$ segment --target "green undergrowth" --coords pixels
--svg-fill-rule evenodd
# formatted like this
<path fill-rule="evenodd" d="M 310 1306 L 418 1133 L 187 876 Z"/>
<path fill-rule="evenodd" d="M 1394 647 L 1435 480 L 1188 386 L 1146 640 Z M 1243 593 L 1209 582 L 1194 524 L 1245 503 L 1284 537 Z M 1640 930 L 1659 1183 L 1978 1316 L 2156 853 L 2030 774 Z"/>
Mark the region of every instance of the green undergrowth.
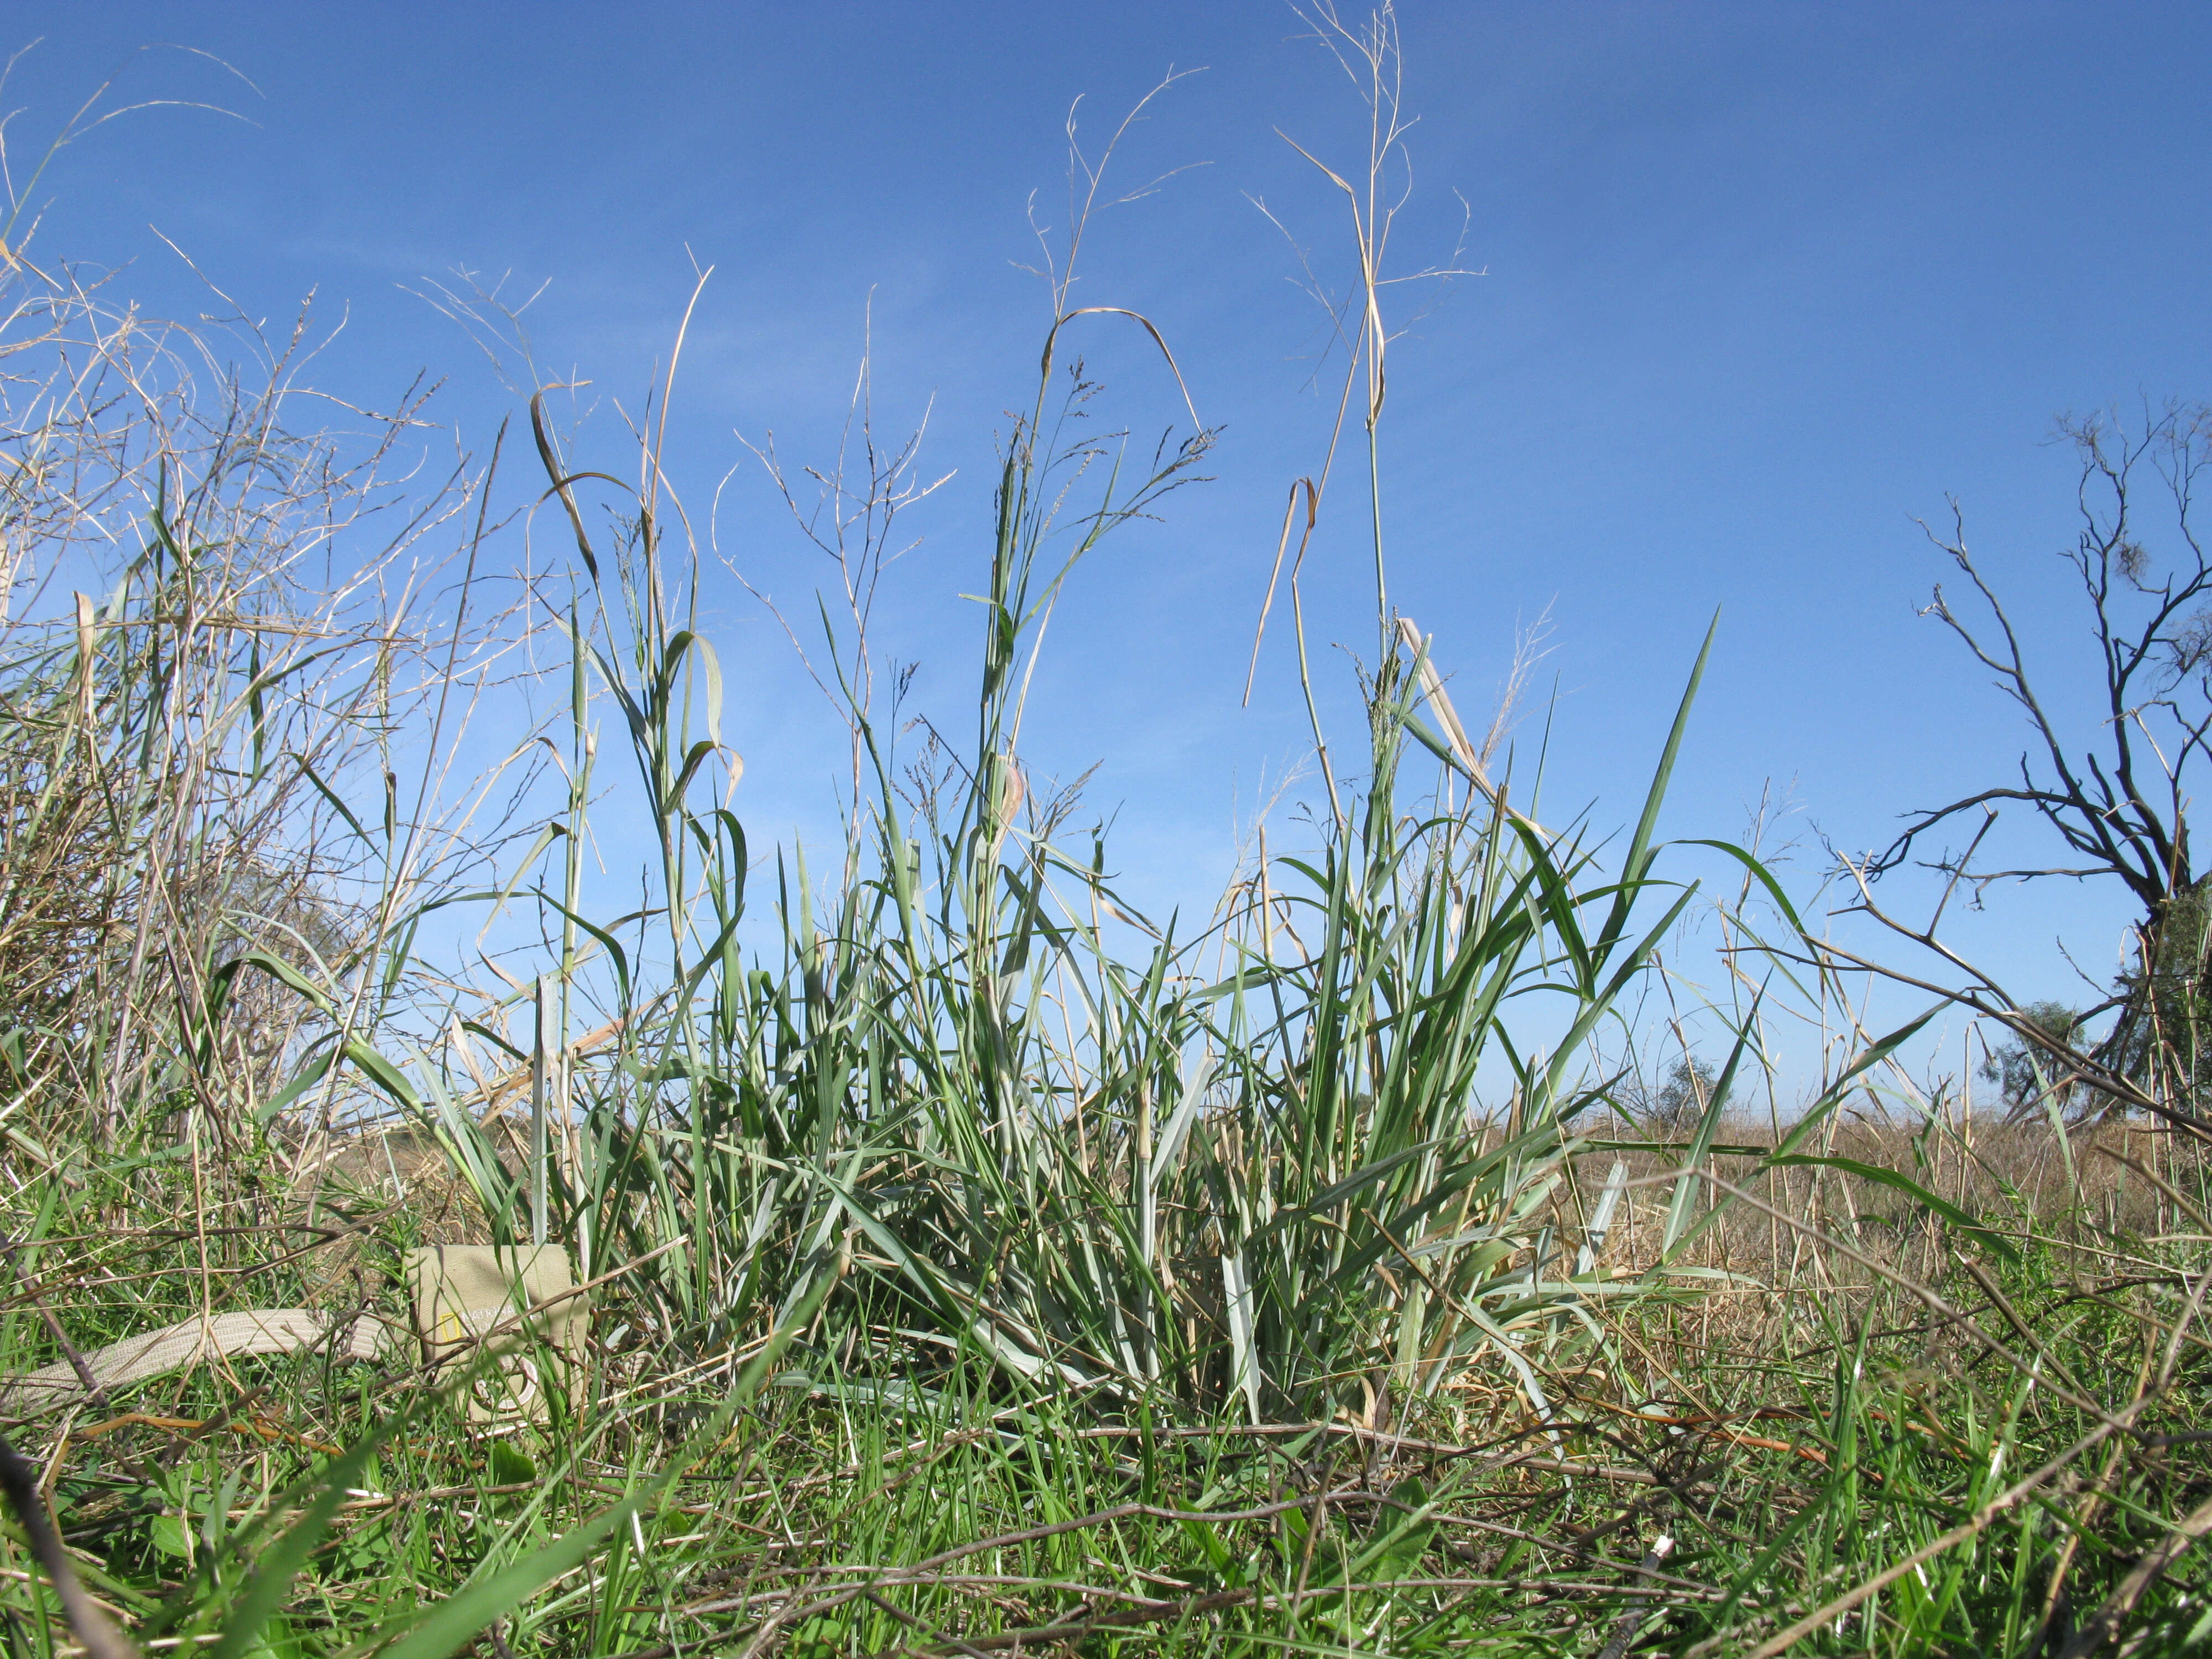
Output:
<path fill-rule="evenodd" d="M 1842 1321 L 1808 1297 L 1797 1350 L 1691 1372 L 1692 1399 L 1620 1401 L 1561 1376 L 1547 1417 L 1451 1396 L 1413 1406 L 1377 1434 L 1346 1412 L 1330 1424 L 1225 1424 L 1183 1409 L 1026 1384 L 986 1349 L 925 1355 L 796 1337 L 769 1363 L 682 1379 L 608 1361 L 597 1368 L 582 1411 L 490 1432 L 406 1383 L 404 1362 L 241 1361 L 229 1380 L 200 1373 L 73 1416 L 52 1485 L 53 1507 L 91 1584 L 153 1639 L 228 1632 L 240 1651 L 337 1654 L 408 1640 L 439 1607 L 512 1571 L 486 1626 L 511 1652 L 738 1651 L 765 1637 L 793 1653 L 953 1652 L 1066 1641 L 1088 1652 L 1595 1652 L 1618 1627 L 1637 1632 L 1636 1651 L 1740 1651 L 1965 1525 L 1977 1529 L 1793 1646 L 1800 1653 L 2021 1654 L 2047 1624 L 2063 1638 L 2206 1493 L 2207 1372 L 2200 1358 L 2157 1388 L 2169 1346 L 2143 1309 L 2179 1301 L 2170 1288 L 2082 1280 L 2043 1248 L 1942 1286 L 1968 1321 L 1870 1299 Z M 2189 1651 L 2212 1620 L 2204 1564 L 2184 1560 L 2129 1620 L 2142 1651 Z M 46 1599 L 11 1579 L 5 1602 L 24 1652 L 61 1639 Z M 2021 1499 L 2006 1495 L 2142 1397 L 2152 1405 Z M 131 1239 L 67 1252 L 80 1267 L 160 1267 L 161 1247 Z M 1678 1308 L 1630 1322 L 1625 1339 L 1684 1353 Z M 252 1299 L 282 1300 L 297 1263 L 272 1266 Z"/>

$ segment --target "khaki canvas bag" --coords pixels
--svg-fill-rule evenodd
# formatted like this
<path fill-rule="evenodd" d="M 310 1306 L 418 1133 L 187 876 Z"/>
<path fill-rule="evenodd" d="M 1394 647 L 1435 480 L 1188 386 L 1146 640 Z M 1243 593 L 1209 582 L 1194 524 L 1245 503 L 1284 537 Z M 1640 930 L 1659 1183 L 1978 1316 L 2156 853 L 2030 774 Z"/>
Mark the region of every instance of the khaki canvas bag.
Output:
<path fill-rule="evenodd" d="M 486 1352 L 495 1362 L 475 1375 L 467 1402 L 469 1420 L 483 1425 L 544 1420 L 549 1393 L 564 1389 L 571 1407 L 580 1407 L 588 1310 L 585 1296 L 574 1294 L 574 1280 L 564 1249 L 550 1244 L 531 1247 L 435 1246 L 407 1252 L 404 1269 L 426 1362 L 439 1371 L 465 1369 Z M 551 1302 L 535 1315 L 526 1310 Z"/>

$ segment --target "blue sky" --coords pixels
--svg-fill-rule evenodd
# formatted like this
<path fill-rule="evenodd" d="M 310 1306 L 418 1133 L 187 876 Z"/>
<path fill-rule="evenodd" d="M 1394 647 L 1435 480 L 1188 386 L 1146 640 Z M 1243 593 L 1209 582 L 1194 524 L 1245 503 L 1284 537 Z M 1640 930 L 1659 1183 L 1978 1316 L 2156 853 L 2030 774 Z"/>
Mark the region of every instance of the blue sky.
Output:
<path fill-rule="evenodd" d="M 1285 488 L 1319 462 L 1333 406 L 1314 378 L 1327 331 L 1261 198 L 1337 282 L 1348 276 L 1340 210 L 1277 130 L 1327 157 L 1357 159 L 1364 112 L 1287 9 L 1273 4 L 744 6 L 103 4 L 0 7 L 9 45 L 44 37 L 8 89 L 18 159 L 111 70 L 126 94 L 210 99 L 248 118 L 154 109 L 94 131 L 42 181 L 48 252 L 130 268 L 124 283 L 159 312 L 201 303 L 155 228 L 250 308 L 281 317 L 309 289 L 348 325 L 321 361 L 320 383 L 369 402 L 432 368 L 447 416 L 479 445 L 514 402 L 464 335 L 417 295 L 459 268 L 541 296 L 528 316 L 542 362 L 633 402 L 667 348 L 698 262 L 714 266 L 675 395 L 671 470 L 696 500 L 770 429 L 791 459 L 825 456 L 848 392 L 872 294 L 878 416 L 889 428 L 933 404 L 927 460 L 957 474 L 915 520 L 927 537 L 886 592 L 884 648 L 922 661 L 917 704 L 952 720 L 967 708 L 990 501 L 992 440 L 1029 391 L 1048 310 L 1024 213 L 1066 225 L 1062 123 L 1073 100 L 1097 135 L 1170 69 L 1204 69 L 1156 102 L 1121 160 L 1127 182 L 1188 169 L 1097 222 L 1080 298 L 1143 310 L 1171 342 L 1202 418 L 1224 428 L 1207 483 L 1111 546 L 1070 590 L 1030 721 L 1032 766 L 1068 775 L 1099 762 L 1088 799 L 1119 817 L 1115 846 L 1139 893 L 1203 907 L 1261 788 L 1304 747 L 1285 632 L 1270 635 L 1253 708 L 1238 700 Z M 1899 811 L 1996 780 L 2021 744 L 2019 721 L 1917 606 L 1942 571 L 1911 520 L 1961 498 L 1971 534 L 2063 688 L 2082 634 L 2053 554 L 2073 537 L 2071 464 L 2045 441 L 2060 411 L 2212 394 L 2206 10 L 2146 4 L 1408 4 L 1401 8 L 1416 192 L 1397 231 L 1402 266 L 1449 255 L 1466 210 L 1465 278 L 1393 347 L 1383 465 L 1394 597 L 1435 636 L 1462 708 L 1486 708 L 1521 626 L 1548 612 L 1557 702 L 1547 799 L 1631 818 L 1695 647 L 1717 606 L 1722 631 L 1667 823 L 1674 834 L 1735 836 L 1768 786 L 1842 846 L 1885 841 Z M 749 762 L 742 805 L 760 838 L 820 823 L 839 747 L 773 623 L 718 573 L 708 607 L 733 688 L 728 732 Z M 2000 892 L 1959 933 L 2027 995 L 2069 989 L 2054 939 L 2103 964 L 2129 912 L 2117 890 Z M 746 459 L 725 493 L 722 545 L 769 592 L 800 601 L 818 574 Z M 1314 551 L 1314 642 L 1372 640 L 1357 501 L 1345 492 Z M 1132 333 L 1102 328 L 1085 339 L 1114 418 L 1149 438 L 1180 414 L 1172 387 Z M 132 51 L 152 41 L 196 46 L 234 64 L 251 88 L 193 58 Z"/>

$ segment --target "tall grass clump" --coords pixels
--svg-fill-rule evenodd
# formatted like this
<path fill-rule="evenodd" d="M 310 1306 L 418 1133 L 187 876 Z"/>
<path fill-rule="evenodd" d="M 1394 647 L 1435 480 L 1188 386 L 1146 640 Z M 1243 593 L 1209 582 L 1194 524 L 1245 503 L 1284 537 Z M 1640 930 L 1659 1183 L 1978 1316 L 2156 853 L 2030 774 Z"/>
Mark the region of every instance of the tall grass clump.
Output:
<path fill-rule="evenodd" d="M 1110 876 L 1106 842 L 1024 763 L 1028 691 L 1071 579 L 1204 476 L 1213 446 L 1163 332 L 1136 313 L 1069 297 L 1108 161 L 1081 155 L 1035 383 L 1000 441 L 989 536 L 973 549 L 982 629 L 972 722 L 937 720 L 920 744 L 876 684 L 874 596 L 929 480 L 913 443 L 879 441 L 863 374 L 848 449 L 805 500 L 769 447 L 759 455 L 836 574 L 798 640 L 850 735 L 840 845 L 753 845 L 704 585 L 713 554 L 663 469 L 681 342 L 617 447 L 532 376 L 505 438 L 425 470 L 428 407 L 299 433 L 303 339 L 266 350 L 115 316 L 93 283 L 9 268 L 0 902 L 1 1115 L 0 1411 L 15 1527 L 0 1534 L 0 1616 L 13 1654 L 579 1655 L 1083 1652 L 1936 1653 L 2185 1651 L 2205 1644 L 2207 1174 L 2187 1115 L 1996 1127 L 1914 1055 L 1970 986 L 1885 1031 L 1869 1015 L 1868 963 L 1815 928 L 1756 848 L 1663 843 L 1661 814 L 1712 640 L 1685 651 L 1686 690 L 1620 836 L 1555 817 L 1455 711 L 1433 641 L 1394 610 L 1385 577 L 1384 273 L 1401 127 L 1393 18 L 1351 27 L 1325 8 L 1310 17 L 1370 100 L 1373 153 L 1328 175 L 1355 227 L 1343 408 L 1364 441 L 1376 644 L 1356 682 L 1360 731 L 1331 738 L 1307 665 L 1302 563 L 1328 511 L 1335 453 L 1296 490 L 1283 545 L 1301 693 L 1322 763 L 1310 832 L 1244 866 L 1202 927 L 1162 920 Z M 591 1302 L 589 1339 L 565 1355 L 542 1303 L 507 1322 L 548 1381 L 537 1416 L 490 1417 L 419 1357 L 400 1277 L 411 1248 L 541 1243 L 567 1257 Z M 1153 351 L 1176 422 L 1153 442 L 1098 430 L 1106 396 L 1077 353 L 1102 328 Z M 1681 967 L 1710 857 L 1739 879 L 1710 985 Z M 1632 1061 L 1663 1030 L 1680 1052 L 1664 1118 L 1644 1115 Z M 1793 1094 L 1777 1060 L 1793 1018 L 1824 1033 L 1813 1084 Z M 107 1345 L 171 1327 L 191 1354 L 126 1375 Z M 252 1351 L 214 1340 L 246 1310 L 305 1336 Z M 1709 1065 L 1658 1003 L 1698 1004 L 1725 1052 Z"/>

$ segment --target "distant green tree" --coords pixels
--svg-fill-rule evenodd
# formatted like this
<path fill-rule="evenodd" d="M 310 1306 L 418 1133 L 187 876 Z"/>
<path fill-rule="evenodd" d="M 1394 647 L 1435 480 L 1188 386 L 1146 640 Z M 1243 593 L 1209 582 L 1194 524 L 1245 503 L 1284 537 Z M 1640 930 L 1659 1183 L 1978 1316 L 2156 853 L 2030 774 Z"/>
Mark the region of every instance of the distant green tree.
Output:
<path fill-rule="evenodd" d="M 1996 1084 L 2009 1115 L 2016 1116 L 2043 1109 L 2047 1097 L 2064 1111 L 2080 1086 L 2079 1080 L 2056 1066 L 2050 1048 L 2015 1035 L 1992 1050 L 1981 1069 L 1982 1077 Z M 2021 1014 L 2056 1043 L 2071 1047 L 2080 1035 L 2086 1015 L 2057 1001 L 2038 1001 L 2021 1010 Z"/>
<path fill-rule="evenodd" d="M 1656 1090 L 1639 1079 L 1631 1090 L 1631 1109 L 1650 1133 L 1670 1136 L 1690 1128 L 1702 1116 L 1715 1086 L 1716 1075 L 1710 1064 L 1695 1055 L 1686 1054 L 1674 1061 L 1663 1081 Z"/>

